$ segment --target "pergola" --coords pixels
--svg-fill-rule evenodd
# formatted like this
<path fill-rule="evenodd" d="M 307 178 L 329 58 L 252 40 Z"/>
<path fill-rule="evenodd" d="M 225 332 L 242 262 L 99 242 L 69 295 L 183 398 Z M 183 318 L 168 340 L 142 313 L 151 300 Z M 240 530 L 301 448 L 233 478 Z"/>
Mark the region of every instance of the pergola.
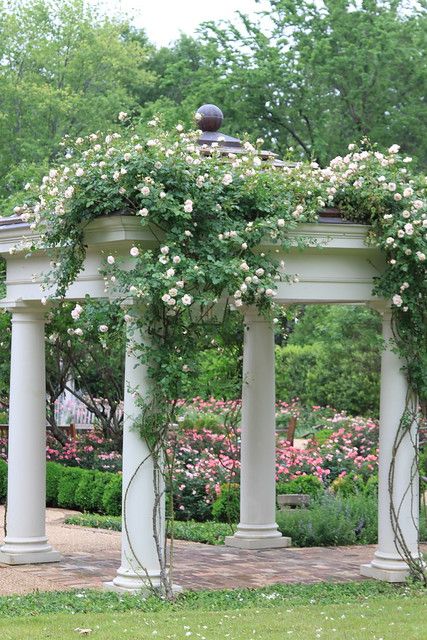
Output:
<path fill-rule="evenodd" d="M 0 253 L 7 262 L 6 298 L 0 304 L 12 314 L 7 521 L 7 534 L 0 550 L 0 563 L 13 564 L 60 562 L 60 554 L 50 545 L 45 533 L 45 453 L 46 433 L 45 400 L 45 342 L 44 327 L 46 308 L 40 301 L 45 292 L 41 291 L 42 275 L 49 270 L 49 257 L 41 251 L 28 257 L 10 250 L 23 240 L 35 238 L 28 224 L 14 217 L 0 219 Z M 372 297 L 373 279 L 384 269 L 384 258 L 380 251 L 365 244 L 369 226 L 345 222 L 327 214 L 314 224 L 302 224 L 294 234 L 313 241 L 302 251 L 297 247 L 284 255 L 286 273 L 297 275 L 292 281 L 279 283 L 276 301 L 282 305 L 327 303 L 366 304 L 375 308 L 383 317 L 384 351 L 382 355 L 381 376 L 379 469 L 379 518 L 378 547 L 370 563 L 361 567 L 362 575 L 392 582 L 403 581 L 410 572 L 396 538 L 390 511 L 389 473 L 394 443 L 408 390 L 400 359 L 392 349 L 391 311 L 389 301 Z M 273 323 L 254 308 L 245 308 L 244 312 L 244 345 L 241 440 L 241 494 L 240 521 L 236 533 L 226 539 L 226 544 L 245 549 L 287 548 L 292 542 L 281 535 L 275 522 L 275 427 L 274 340 Z M 121 565 L 108 587 L 133 592 L 147 585 L 148 576 L 154 585 L 159 581 L 160 567 L 153 531 L 154 483 L 148 447 L 131 426 L 139 411 L 131 389 L 145 390 L 149 384 L 146 369 L 139 360 L 132 345 L 145 338 L 134 332 L 129 334 L 125 369 L 123 463 L 123 494 L 141 460 L 148 458 L 131 485 L 127 498 L 126 514 L 127 528 L 123 526 Z M 99 272 L 106 255 L 128 256 L 130 247 L 137 243 L 144 250 L 157 245 L 156 239 L 131 215 L 110 215 L 91 222 L 86 229 L 85 242 L 88 248 L 83 270 L 67 292 L 66 299 L 81 301 L 87 297 L 106 298 L 104 281 Z M 418 522 L 412 506 L 418 503 L 418 480 L 413 442 L 416 437 L 415 426 L 404 435 L 395 463 L 393 504 L 398 505 L 398 523 L 403 539 L 413 558 L 418 558 Z M 266 253 L 278 250 L 272 241 L 259 248 Z M 211 141 L 216 139 L 214 133 L 207 133 Z"/>

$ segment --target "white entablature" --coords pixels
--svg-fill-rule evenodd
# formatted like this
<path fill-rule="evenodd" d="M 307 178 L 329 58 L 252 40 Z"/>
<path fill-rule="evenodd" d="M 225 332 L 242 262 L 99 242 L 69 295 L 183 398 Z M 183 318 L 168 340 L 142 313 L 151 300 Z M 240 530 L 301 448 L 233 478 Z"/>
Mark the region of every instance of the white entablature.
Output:
<path fill-rule="evenodd" d="M 298 282 L 281 282 L 278 287 L 277 301 L 286 304 L 295 302 L 304 303 L 327 302 L 355 303 L 372 301 L 373 279 L 381 274 L 384 267 L 384 260 L 380 250 L 366 245 L 366 239 L 369 228 L 365 225 L 342 223 L 299 224 L 298 230 L 289 233 L 291 238 L 303 237 L 307 241 L 316 245 L 302 249 L 296 247 L 287 254 L 271 241 L 260 246 L 259 251 L 272 254 L 285 261 L 285 274 L 298 277 Z M 88 225 L 85 232 L 85 242 L 88 248 L 84 268 L 67 292 L 67 298 L 79 300 L 89 296 L 96 298 L 106 297 L 103 278 L 98 273 L 107 255 L 128 256 L 130 247 L 136 243 L 143 249 L 151 249 L 159 243 L 149 229 L 141 226 L 140 220 L 134 216 L 112 215 L 96 219 Z M 32 241 L 36 238 L 28 225 L 15 218 L 0 220 L 0 254 L 7 259 L 7 300 L 38 300 L 54 291 L 43 291 L 40 285 L 44 281 L 41 274 L 49 272 L 49 264 L 47 256 L 41 252 L 34 253 L 25 259 L 25 252 L 9 253 L 24 240 Z"/>

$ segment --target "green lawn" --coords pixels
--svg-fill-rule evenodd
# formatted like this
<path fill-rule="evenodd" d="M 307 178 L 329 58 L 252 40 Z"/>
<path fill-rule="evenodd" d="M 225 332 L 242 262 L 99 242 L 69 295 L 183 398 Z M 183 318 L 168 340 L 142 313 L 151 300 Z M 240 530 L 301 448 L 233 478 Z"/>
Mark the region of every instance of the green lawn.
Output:
<path fill-rule="evenodd" d="M 278 585 L 264 589 L 190 593 L 184 594 L 174 603 L 165 602 L 153 597 L 145 599 L 97 591 L 84 591 L 64 593 L 38 594 L 0 598 L 0 639 L 5 640 L 36 640 L 52 638 L 64 640 L 86 637 L 101 640 L 191 639 L 196 640 L 282 640 L 286 638 L 297 640 L 421 640 L 427 639 L 427 606 L 426 591 L 420 587 L 397 587 L 367 581 L 363 583 L 302 585 Z"/>
<path fill-rule="evenodd" d="M 282 640 L 289 637 L 293 640 L 313 640 L 318 638 L 344 640 L 401 640 L 424 640 L 427 636 L 427 603 L 425 599 L 417 598 L 406 599 L 382 597 L 365 602 L 326 606 L 317 604 L 292 607 L 280 606 L 272 608 L 244 608 L 240 610 L 218 611 L 187 610 L 146 613 L 134 610 L 126 613 L 107 612 L 100 614 L 61 614 L 9 619 L 0 622 L 0 637 L 4 640 L 13 640 L 59 638 L 63 640 L 75 639 L 87 629 L 89 637 L 100 640 L 110 640 L 120 638 L 139 640 L 158 638 L 184 639 L 188 638 L 212 640 L 248 640 L 257 638 L 268 640 Z"/>

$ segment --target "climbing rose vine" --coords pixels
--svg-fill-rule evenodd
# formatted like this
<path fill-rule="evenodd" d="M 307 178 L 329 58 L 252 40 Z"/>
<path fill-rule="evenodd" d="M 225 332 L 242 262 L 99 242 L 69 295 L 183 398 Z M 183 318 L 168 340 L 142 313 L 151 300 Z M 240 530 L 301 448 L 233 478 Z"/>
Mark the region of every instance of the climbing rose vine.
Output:
<path fill-rule="evenodd" d="M 29 202 L 15 211 L 41 236 L 36 248 L 47 248 L 52 258 L 50 281 L 56 283 L 58 296 L 63 294 L 79 272 L 85 256 L 84 230 L 94 218 L 116 214 L 137 216 L 143 229 L 157 242 L 148 252 L 135 243 L 126 260 L 114 255 L 105 256 L 106 288 L 122 300 L 130 298 L 144 303 L 144 326 L 163 326 L 153 337 L 158 358 L 151 371 L 166 397 L 178 397 L 181 375 L 193 372 L 194 343 L 212 339 L 206 327 L 213 322 L 207 311 L 226 295 L 235 307 L 256 304 L 263 312 L 273 311 L 278 280 L 291 277 L 273 249 L 267 255 L 257 249 L 265 239 L 286 250 L 290 247 L 289 233 L 301 223 L 314 222 L 323 206 L 337 206 L 344 218 L 371 226 L 369 242 L 383 250 L 387 266 L 375 283 L 375 294 L 391 301 L 398 347 L 405 360 L 410 383 L 422 399 L 427 396 L 426 313 L 426 286 L 425 270 L 427 250 L 426 178 L 411 173 L 411 158 L 400 155 L 399 145 L 392 145 L 385 154 L 365 143 L 349 145 L 348 154 L 333 159 L 324 169 L 315 162 L 276 167 L 271 160 L 263 160 L 258 147 L 245 141 L 242 153 L 222 155 L 220 146 L 200 147 L 197 143 L 199 132 L 185 132 L 180 124 L 172 131 L 165 131 L 156 119 L 135 125 L 121 112 L 119 130 L 104 136 L 98 133 L 72 140 L 65 138 L 63 160 L 44 177 L 40 188 L 31 188 Z M 78 324 L 82 308 L 77 304 L 72 316 Z M 123 312 L 128 323 L 135 319 L 132 313 Z M 109 331 L 104 324 L 99 331 Z"/>

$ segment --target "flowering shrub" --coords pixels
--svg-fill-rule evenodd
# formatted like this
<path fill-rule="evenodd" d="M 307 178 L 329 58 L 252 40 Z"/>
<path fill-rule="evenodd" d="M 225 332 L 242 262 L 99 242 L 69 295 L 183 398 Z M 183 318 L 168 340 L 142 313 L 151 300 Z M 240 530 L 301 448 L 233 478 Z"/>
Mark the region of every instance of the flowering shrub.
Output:
<path fill-rule="evenodd" d="M 89 431 L 83 435 L 79 435 L 75 440 L 69 440 L 62 446 L 51 436 L 47 437 L 46 459 L 51 461 L 60 462 L 68 466 L 79 466 L 83 468 L 107 471 L 117 471 L 121 469 L 122 457 L 120 453 L 114 450 L 114 441 L 103 437 L 95 431 Z"/>
<path fill-rule="evenodd" d="M 240 401 L 219 401 L 212 398 L 208 402 L 196 397 L 185 409 L 191 415 L 216 416 L 218 423 L 215 431 L 202 427 L 189 429 L 184 421 L 178 422 L 174 435 L 173 497 L 175 511 L 179 519 L 195 519 L 201 521 L 210 520 L 212 505 L 219 496 L 221 485 L 240 482 L 240 429 L 232 421 L 229 414 L 239 417 Z M 318 444 L 315 438 L 309 441 L 306 449 L 292 448 L 280 432 L 277 436 L 276 479 L 277 483 L 285 483 L 306 476 L 316 476 L 326 488 L 336 479 L 353 473 L 365 478 L 376 473 L 377 466 L 378 426 L 374 420 L 348 417 L 344 414 L 334 414 L 330 408 L 313 407 L 312 420 L 320 423 L 332 433 L 324 444 Z M 53 448 L 52 437 L 48 436 L 47 459 L 70 466 L 113 471 L 121 471 L 121 454 L 113 450 L 113 442 L 93 432 L 78 436 L 75 441 L 68 441 L 64 447 Z M 288 403 L 277 403 L 276 416 L 299 416 L 301 412 L 296 402 Z M 232 424 L 233 429 L 225 426 Z M 179 405 L 184 409 L 184 402 Z"/>

